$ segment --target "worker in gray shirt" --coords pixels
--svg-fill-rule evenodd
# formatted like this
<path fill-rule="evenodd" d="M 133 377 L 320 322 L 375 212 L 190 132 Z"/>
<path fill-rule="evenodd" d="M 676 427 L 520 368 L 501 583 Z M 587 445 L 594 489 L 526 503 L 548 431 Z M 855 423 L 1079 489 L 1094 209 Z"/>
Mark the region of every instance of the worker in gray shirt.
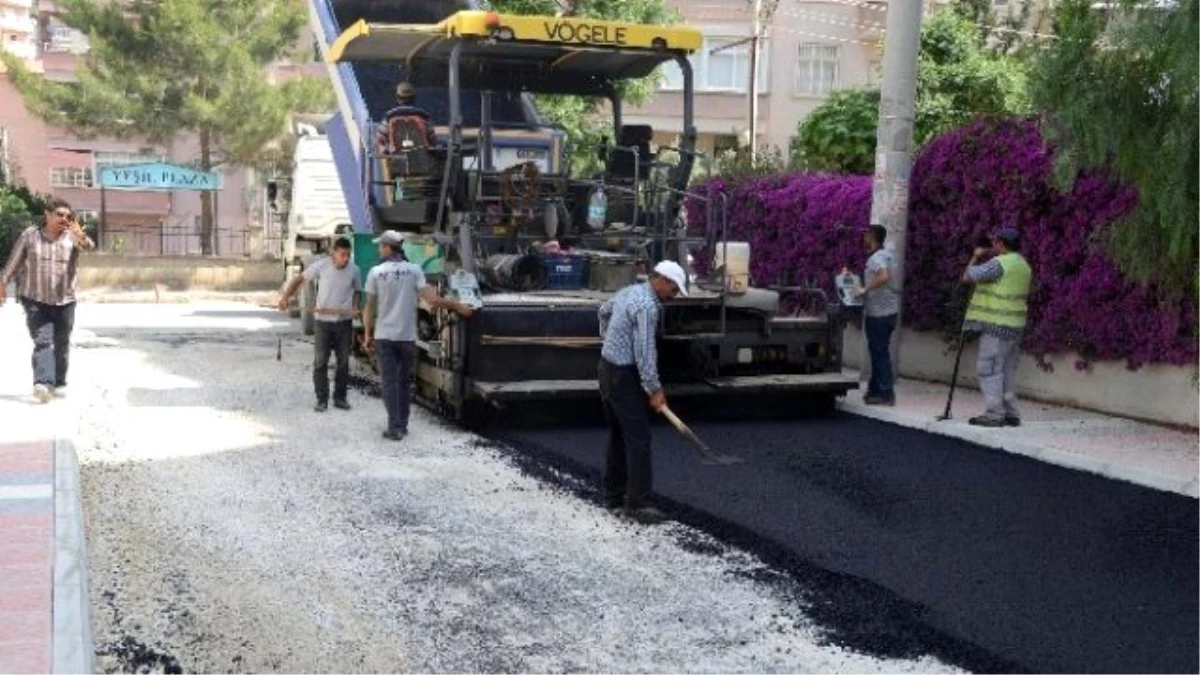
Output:
<path fill-rule="evenodd" d="M 348 399 L 349 361 L 353 339 L 353 319 L 357 310 L 357 295 L 362 290 L 360 271 L 350 260 L 352 248 L 349 240 L 343 238 L 336 240 L 331 257 L 320 259 L 308 267 L 288 284 L 279 302 L 281 311 L 287 311 L 293 296 L 304 282 L 315 282 L 317 286 L 314 314 L 315 345 L 313 367 L 313 380 L 317 401 L 315 411 L 324 412 L 328 409 L 329 393 L 328 365 L 331 353 L 336 353 L 336 362 L 334 392 L 334 407 L 343 410 L 350 410 Z"/>
<path fill-rule="evenodd" d="M 435 289 L 428 285 L 421 267 L 406 260 L 403 255 L 404 234 L 389 229 L 373 241 L 379 246 L 381 262 L 369 271 L 366 283 L 367 302 L 363 317 L 364 328 L 363 345 L 368 352 L 375 352 L 381 380 L 381 391 L 388 418 L 388 426 L 382 437 L 391 440 L 402 440 L 408 433 L 411 388 L 414 370 L 415 344 L 417 337 L 418 302 L 422 298 L 430 305 L 451 310 L 466 318 L 473 314 L 470 306 L 440 296 Z"/>
<path fill-rule="evenodd" d="M 873 224 L 868 229 L 864 237 L 864 244 L 869 256 L 864 269 L 864 287 L 857 293 L 863 298 L 864 326 L 870 360 L 870 378 L 864 404 L 893 406 L 895 402 L 894 377 L 890 348 L 891 337 L 896 328 L 900 306 L 900 295 L 892 285 L 892 270 L 894 266 L 894 255 L 883 246 L 888 232 L 883 225 Z"/>

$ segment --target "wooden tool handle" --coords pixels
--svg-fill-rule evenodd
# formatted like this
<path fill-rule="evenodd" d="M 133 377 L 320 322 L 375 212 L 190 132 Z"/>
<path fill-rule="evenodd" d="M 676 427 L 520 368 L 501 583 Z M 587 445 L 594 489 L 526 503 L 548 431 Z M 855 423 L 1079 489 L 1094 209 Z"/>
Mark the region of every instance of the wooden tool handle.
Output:
<path fill-rule="evenodd" d="M 660 412 L 669 422 L 676 429 L 681 432 L 684 432 L 687 428 L 685 424 L 671 411 L 669 407 L 664 406 L 660 411 Z"/>

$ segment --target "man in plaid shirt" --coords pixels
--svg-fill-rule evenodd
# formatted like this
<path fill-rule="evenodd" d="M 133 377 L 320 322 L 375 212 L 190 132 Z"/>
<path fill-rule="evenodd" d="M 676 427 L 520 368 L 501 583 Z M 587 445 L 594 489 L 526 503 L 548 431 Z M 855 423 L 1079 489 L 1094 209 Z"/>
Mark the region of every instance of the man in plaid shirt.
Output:
<path fill-rule="evenodd" d="M 43 222 L 26 229 L 16 241 L 0 280 L 0 307 L 5 303 L 8 285 L 17 280 L 17 297 L 25 309 L 27 327 L 34 344 L 32 363 L 34 379 L 34 397 L 44 404 L 56 393 L 63 394 L 66 384 L 70 337 L 74 322 L 76 276 L 79 252 L 94 249 L 94 244 L 76 219 L 69 204 L 60 198 L 49 201 Z"/>

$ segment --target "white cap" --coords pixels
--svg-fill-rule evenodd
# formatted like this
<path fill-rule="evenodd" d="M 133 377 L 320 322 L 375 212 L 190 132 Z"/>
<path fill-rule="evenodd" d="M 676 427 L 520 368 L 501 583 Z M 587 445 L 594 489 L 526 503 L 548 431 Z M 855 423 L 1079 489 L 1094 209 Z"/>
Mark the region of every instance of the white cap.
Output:
<path fill-rule="evenodd" d="M 659 275 L 674 282 L 679 291 L 680 295 L 685 297 L 688 295 L 686 274 L 681 266 L 674 261 L 666 260 L 658 263 L 652 271 Z"/>
<path fill-rule="evenodd" d="M 387 230 L 372 241 L 376 244 L 387 244 L 397 246 L 403 244 L 405 240 L 405 234 L 399 232 L 395 230 Z"/>

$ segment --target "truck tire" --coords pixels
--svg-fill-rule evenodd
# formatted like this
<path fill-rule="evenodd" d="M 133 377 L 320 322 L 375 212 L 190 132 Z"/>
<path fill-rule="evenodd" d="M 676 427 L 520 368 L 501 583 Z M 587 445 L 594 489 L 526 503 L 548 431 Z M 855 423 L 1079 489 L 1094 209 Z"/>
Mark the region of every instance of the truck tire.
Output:
<path fill-rule="evenodd" d="M 311 336 L 315 334 L 315 317 L 313 311 L 315 304 L 315 294 L 312 282 L 306 282 L 301 286 L 300 303 L 300 308 L 302 332 L 306 336 Z"/>

